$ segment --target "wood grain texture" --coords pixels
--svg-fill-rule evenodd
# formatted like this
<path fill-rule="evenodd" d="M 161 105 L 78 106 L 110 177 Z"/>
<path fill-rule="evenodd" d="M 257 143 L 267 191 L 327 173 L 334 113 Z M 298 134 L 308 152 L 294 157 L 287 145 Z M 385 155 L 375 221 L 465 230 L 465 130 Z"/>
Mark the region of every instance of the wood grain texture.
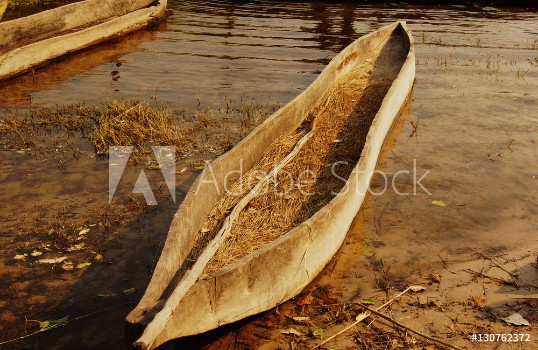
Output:
<path fill-rule="evenodd" d="M 375 170 L 381 149 L 394 122 L 409 97 L 415 77 L 415 61 L 413 40 L 403 22 L 396 22 L 355 41 L 333 59 L 314 82 L 296 98 L 275 113 L 230 151 L 217 159 L 199 176 L 175 215 L 161 256 L 145 294 L 139 304 L 126 318 L 129 325 L 147 326 L 161 310 L 168 309 L 165 323 L 161 318 L 155 318 L 158 323 L 148 327 L 135 346 L 141 349 L 153 348 L 171 339 L 201 333 L 267 310 L 295 296 L 309 284 L 322 270 L 342 245 L 351 224 L 362 204 L 370 182 L 370 176 Z M 359 160 L 342 190 L 325 206 L 314 215 L 279 238 L 256 251 L 196 282 L 179 301 L 169 303 L 164 293 L 194 244 L 194 237 L 222 192 L 226 174 L 240 169 L 241 164 L 246 169 L 250 169 L 274 140 L 288 134 L 297 128 L 319 102 L 326 90 L 348 72 L 370 52 L 384 48 L 391 38 L 397 37 L 404 54 L 402 63 L 398 63 L 397 74 L 383 99 L 370 128 Z"/>

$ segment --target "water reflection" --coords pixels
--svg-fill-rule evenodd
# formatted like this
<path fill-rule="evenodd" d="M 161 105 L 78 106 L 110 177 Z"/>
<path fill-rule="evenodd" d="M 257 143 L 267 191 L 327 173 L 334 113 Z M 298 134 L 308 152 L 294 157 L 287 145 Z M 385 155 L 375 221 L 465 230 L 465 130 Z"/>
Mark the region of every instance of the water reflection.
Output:
<path fill-rule="evenodd" d="M 355 19 L 354 11 L 357 5 L 349 4 L 343 4 L 339 9 L 335 9 L 333 5 L 321 3 L 312 3 L 310 6 L 310 11 L 306 13 L 303 19 L 312 21 L 316 24 L 311 28 L 303 28 L 303 30 L 313 34 L 313 38 L 318 44 L 318 48 L 322 50 L 330 49 L 335 52 L 338 52 L 351 43 L 356 34 L 353 26 Z"/>
<path fill-rule="evenodd" d="M 92 96 L 91 90 L 101 90 L 105 87 L 115 92 L 121 88 L 118 83 L 124 70 L 122 66 L 126 61 L 124 57 L 135 52 L 141 52 L 145 50 L 140 44 L 156 39 L 156 34 L 154 30 L 136 32 L 116 40 L 102 44 L 98 48 L 86 50 L 54 61 L 42 67 L 37 68 L 26 74 L 20 75 L 6 81 L 0 82 L 0 105 L 23 105 L 69 103 L 70 92 L 64 90 L 63 83 L 67 81 L 79 81 L 84 94 Z M 38 98 L 34 100 L 34 96 L 47 93 L 53 91 L 64 92 L 63 99 L 47 101 Z M 101 87 L 92 86 L 85 88 L 84 78 L 96 74 L 101 80 Z M 165 22 L 159 26 L 160 31 L 166 29 Z"/>
<path fill-rule="evenodd" d="M 0 84 L 0 104 L 9 105 L 50 105 L 82 101 L 99 104 L 104 98 L 119 97 L 156 98 L 175 107 L 196 108 L 199 98 L 204 105 L 220 105 L 225 97 L 237 100 L 246 97 L 281 105 L 288 101 L 310 83 L 334 55 L 356 38 L 398 18 L 407 20 L 419 41 L 436 45 L 493 47 L 498 46 L 522 47 L 521 33 L 532 45 L 537 33 L 536 25 L 529 25 L 537 14 L 508 12 L 492 14 L 435 7 L 418 8 L 410 6 L 394 8 L 331 2 L 285 2 L 263 1 L 244 3 L 232 1 L 191 1 L 169 1 L 169 17 L 154 31 L 144 31 L 111 44 L 102 45 L 43 68 L 35 69 L 35 76 L 28 75 Z M 121 69 L 115 69 L 114 64 L 121 60 Z M 520 35 L 509 35 L 516 32 Z"/>

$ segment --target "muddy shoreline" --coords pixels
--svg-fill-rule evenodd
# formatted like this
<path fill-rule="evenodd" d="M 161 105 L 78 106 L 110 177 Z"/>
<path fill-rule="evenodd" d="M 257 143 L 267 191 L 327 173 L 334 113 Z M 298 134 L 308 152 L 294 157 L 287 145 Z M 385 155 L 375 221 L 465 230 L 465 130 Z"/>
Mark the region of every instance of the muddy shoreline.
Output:
<path fill-rule="evenodd" d="M 157 261 L 172 217 L 195 178 L 203 169 L 206 163 L 231 147 L 255 126 L 263 121 L 275 109 L 248 103 L 238 106 L 229 103 L 220 110 L 201 109 L 191 114 L 162 107 L 152 107 L 143 102 L 111 101 L 103 106 L 66 106 L 50 109 L 16 110 L 0 114 L 0 164 L 3 170 L 0 179 L 0 192 L 4 202 L 0 227 L 0 265 L 0 348 L 4 348 L 1 343 L 39 330 L 38 321 L 61 319 L 68 316 L 73 323 L 77 318 L 120 303 L 125 313 L 135 306 L 135 299 L 140 298 Z M 108 158 L 109 144 L 139 145 L 129 155 L 118 186 L 108 203 L 107 195 L 111 164 Z M 152 151 L 151 144 L 175 146 L 174 156 L 176 185 L 172 193 L 161 173 L 159 160 Z M 145 173 L 150 183 L 157 205 L 150 205 L 142 194 L 130 194 L 140 172 Z M 123 328 L 123 317 L 107 323 Z M 103 145 L 91 145 L 92 133 Z M 116 329 L 117 342 L 121 343 L 123 332 Z M 41 338 L 21 344 L 40 344 Z M 132 268 L 139 273 L 127 277 Z M 136 120 L 143 123 L 136 128 Z M 93 285 L 86 292 L 85 285 Z M 124 245 L 132 247 L 125 252 Z M 113 306 L 109 311 L 118 312 Z M 120 125 L 129 125 L 123 130 Z"/>

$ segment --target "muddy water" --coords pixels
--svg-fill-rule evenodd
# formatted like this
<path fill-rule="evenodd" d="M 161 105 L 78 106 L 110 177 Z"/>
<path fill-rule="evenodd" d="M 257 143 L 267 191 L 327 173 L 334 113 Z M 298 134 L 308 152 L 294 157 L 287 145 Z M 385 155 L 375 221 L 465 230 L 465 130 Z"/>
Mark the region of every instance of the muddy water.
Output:
<path fill-rule="evenodd" d="M 51 105 L 82 101 L 98 103 L 104 98 L 121 96 L 154 99 L 178 107 L 194 109 L 200 101 L 207 105 L 219 105 L 225 97 L 235 100 L 248 97 L 271 104 L 284 104 L 313 80 L 329 59 L 354 39 L 394 20 L 407 20 L 416 42 L 417 72 L 413 98 L 392 132 L 378 167 L 386 173 L 389 188 L 382 194 L 368 197 L 337 260 L 315 285 L 331 285 L 333 297 L 344 301 L 363 296 L 379 288 L 371 272 L 373 260 L 382 260 L 389 271 L 391 287 L 397 289 L 408 283 L 423 282 L 444 260 L 454 264 L 471 260 L 476 253 L 520 257 L 538 251 L 538 147 L 536 141 L 538 130 L 538 14 L 517 9 L 488 14 L 471 9 L 406 6 L 379 8 L 352 4 L 264 2 L 233 4 L 226 2 L 170 1 L 168 18 L 157 27 L 70 57 L 0 85 L 0 103 L 11 106 Z M 83 315 L 130 300 L 105 300 L 95 297 L 95 290 L 117 290 L 133 286 L 143 290 L 152 249 L 157 249 L 134 229 L 110 247 L 118 263 L 91 269 L 59 308 L 42 316 L 61 317 L 65 314 Z M 67 327 L 50 332 L 25 345 L 37 349 L 68 349 L 85 344 L 86 348 L 124 348 L 121 320 L 132 304 L 125 305 L 74 321 Z M 229 342 L 243 344 L 246 349 L 261 346 L 268 341 L 248 334 L 268 332 L 256 327 L 256 320 L 236 329 Z M 163 235 L 171 215 L 161 212 L 145 217 L 156 236 Z M 386 180 L 376 176 L 373 185 L 374 192 L 382 192 Z M 269 343 L 284 346 L 286 342 L 277 331 Z M 220 335 L 210 348 L 225 348 L 227 340 Z M 425 188 L 413 186 L 415 172 L 417 180 L 427 173 L 421 183 Z M 531 310 L 523 308 L 521 312 L 530 319 Z M 433 199 L 446 203 L 443 207 L 432 204 Z M 507 292 L 496 296 L 500 304 Z"/>

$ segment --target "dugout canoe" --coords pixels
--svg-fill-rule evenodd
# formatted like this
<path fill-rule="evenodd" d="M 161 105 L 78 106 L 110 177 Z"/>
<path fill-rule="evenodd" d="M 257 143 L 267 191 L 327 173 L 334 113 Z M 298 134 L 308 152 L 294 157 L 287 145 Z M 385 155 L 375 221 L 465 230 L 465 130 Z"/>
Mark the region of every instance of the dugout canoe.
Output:
<path fill-rule="evenodd" d="M 167 0 L 156 1 L 148 0 L 119 1 L 105 0 L 86 0 L 63 6 L 25 17 L 0 23 L 0 80 L 6 79 L 26 71 L 32 68 L 64 55 L 84 49 L 102 42 L 137 30 L 152 24 L 165 14 Z"/>
<path fill-rule="evenodd" d="M 340 248 L 351 224 L 361 206 L 370 182 L 369 174 L 373 174 L 384 142 L 395 120 L 410 96 L 415 76 L 415 63 L 413 39 L 404 22 L 396 22 L 358 39 L 333 58 L 313 83 L 293 100 L 273 114 L 232 149 L 211 163 L 197 179 L 173 218 L 163 250 L 146 291 L 138 305 L 127 317 L 127 336 L 132 339 L 134 333 L 142 334 L 133 345 L 140 349 L 152 349 L 171 339 L 198 334 L 267 310 L 297 295 L 319 274 Z M 316 213 L 278 238 L 244 257 L 203 277 L 195 277 L 190 283 L 185 282 L 194 268 L 178 279 L 176 274 L 194 246 L 195 237 L 223 191 L 227 174 L 253 167 L 275 140 L 300 127 L 330 88 L 354 70 L 369 64 L 372 68 L 370 82 L 374 81 L 373 76 L 382 64 L 395 72 L 372 115 L 373 120 L 365 138 L 364 146 L 341 191 Z"/>

